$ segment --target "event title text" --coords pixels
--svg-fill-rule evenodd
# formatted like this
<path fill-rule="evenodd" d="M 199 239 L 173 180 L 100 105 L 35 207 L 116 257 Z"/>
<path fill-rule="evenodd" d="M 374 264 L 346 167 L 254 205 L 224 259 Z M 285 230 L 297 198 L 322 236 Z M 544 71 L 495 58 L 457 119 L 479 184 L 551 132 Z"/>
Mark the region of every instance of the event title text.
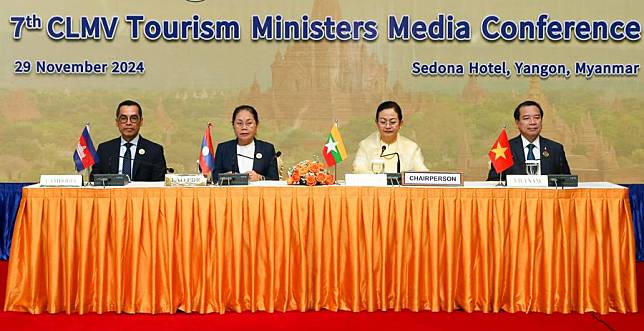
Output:
<path fill-rule="evenodd" d="M 13 27 L 13 39 L 20 40 L 25 32 L 45 30 L 48 37 L 54 40 L 113 40 L 116 36 L 121 19 L 128 27 L 129 38 L 133 40 L 200 41 L 239 41 L 241 37 L 241 24 L 235 20 L 219 20 L 203 19 L 195 13 L 191 18 L 180 20 L 163 20 L 147 19 L 144 15 L 138 14 L 127 15 L 123 19 L 117 16 L 81 16 L 77 18 L 70 16 L 54 16 L 44 19 L 35 13 L 22 16 L 10 16 L 10 23 Z M 612 21 L 600 20 L 554 20 L 546 13 L 542 13 L 534 20 L 505 20 L 496 15 L 488 15 L 483 18 L 480 25 L 480 34 L 483 39 L 489 41 L 545 41 L 575 40 L 582 41 L 639 41 L 641 37 L 641 26 L 638 20 L 616 20 Z M 280 15 L 257 16 L 253 15 L 250 24 L 250 38 L 254 41 L 317 41 L 321 40 L 338 41 L 376 40 L 379 36 L 378 22 L 374 20 L 346 20 L 329 17 L 322 19 L 313 19 L 307 15 L 303 15 L 297 19 L 287 19 Z M 472 29 L 468 20 L 457 20 L 453 15 L 440 13 L 430 21 L 414 19 L 408 15 L 388 15 L 386 29 L 387 39 L 391 41 L 402 40 L 427 41 L 453 41 L 466 42 L 472 39 Z"/>

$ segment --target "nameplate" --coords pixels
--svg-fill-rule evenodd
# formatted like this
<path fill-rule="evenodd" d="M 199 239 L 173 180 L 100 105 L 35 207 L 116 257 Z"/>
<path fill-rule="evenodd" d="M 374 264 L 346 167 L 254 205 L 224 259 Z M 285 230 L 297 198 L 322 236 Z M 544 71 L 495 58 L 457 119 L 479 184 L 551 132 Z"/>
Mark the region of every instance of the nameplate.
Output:
<path fill-rule="evenodd" d="M 445 172 L 404 172 L 403 175 L 403 180 L 402 185 L 411 186 L 463 186 L 463 177 L 461 173 Z"/>
<path fill-rule="evenodd" d="M 345 186 L 387 186 L 387 174 L 345 174 Z"/>
<path fill-rule="evenodd" d="M 507 187 L 548 187 L 548 175 L 507 175 L 506 178 L 507 183 Z"/>
<path fill-rule="evenodd" d="M 181 186 L 207 186 L 207 178 L 200 174 L 165 174 L 165 186 L 170 186 L 174 187 Z"/>
<path fill-rule="evenodd" d="M 221 173 L 217 182 L 218 185 L 223 186 L 230 186 L 249 185 L 249 174 L 247 173 L 240 174 L 226 173 Z"/>
<path fill-rule="evenodd" d="M 40 187 L 83 187 L 83 180 L 82 175 L 40 175 Z"/>

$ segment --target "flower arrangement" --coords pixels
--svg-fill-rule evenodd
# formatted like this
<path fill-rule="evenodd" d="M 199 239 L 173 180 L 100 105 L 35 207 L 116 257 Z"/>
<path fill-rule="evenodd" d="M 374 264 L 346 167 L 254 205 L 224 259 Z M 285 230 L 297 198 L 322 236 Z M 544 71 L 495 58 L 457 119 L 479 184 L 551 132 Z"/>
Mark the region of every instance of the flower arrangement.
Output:
<path fill-rule="evenodd" d="M 330 185 L 335 183 L 335 179 L 333 175 L 327 173 L 324 166 L 321 162 L 315 161 L 305 160 L 298 163 L 289 169 L 288 172 L 287 185 L 306 185 L 310 186 L 321 185 Z"/>

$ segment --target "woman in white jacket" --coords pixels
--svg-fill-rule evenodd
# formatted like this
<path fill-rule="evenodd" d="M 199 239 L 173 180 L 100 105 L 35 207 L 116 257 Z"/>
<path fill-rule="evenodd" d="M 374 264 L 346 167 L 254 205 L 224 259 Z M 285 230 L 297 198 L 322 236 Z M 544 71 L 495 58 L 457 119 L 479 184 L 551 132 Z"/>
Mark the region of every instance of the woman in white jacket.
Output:
<path fill-rule="evenodd" d="M 372 163 L 382 163 L 384 160 L 384 173 L 394 173 L 398 172 L 398 162 L 400 162 L 400 172 L 411 171 L 429 171 L 424 162 L 424 158 L 418 145 L 410 139 L 399 135 L 399 131 L 403 124 L 403 117 L 401 108 L 395 101 L 385 101 L 379 105 L 376 111 L 376 125 L 378 130 L 367 137 L 359 143 L 359 147 L 353 165 L 353 173 L 371 173 L 375 171 L 372 168 Z"/>

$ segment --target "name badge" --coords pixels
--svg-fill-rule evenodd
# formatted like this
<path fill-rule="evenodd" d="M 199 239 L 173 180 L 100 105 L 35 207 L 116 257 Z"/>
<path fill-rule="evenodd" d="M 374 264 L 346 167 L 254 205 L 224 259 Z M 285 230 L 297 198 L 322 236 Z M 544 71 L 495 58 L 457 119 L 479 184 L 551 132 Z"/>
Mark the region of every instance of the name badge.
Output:
<path fill-rule="evenodd" d="M 188 174 L 165 174 L 165 186 L 207 186 L 207 178 L 200 174 L 194 174 L 196 175 Z"/>
<path fill-rule="evenodd" d="M 83 180 L 82 175 L 40 175 L 40 187 L 83 187 Z"/>
<path fill-rule="evenodd" d="M 402 185 L 411 186 L 463 186 L 463 177 L 461 173 L 443 172 L 405 172 L 402 179 L 403 181 Z"/>
<path fill-rule="evenodd" d="M 507 175 L 506 179 L 507 183 L 507 187 L 548 187 L 548 175 Z"/>

